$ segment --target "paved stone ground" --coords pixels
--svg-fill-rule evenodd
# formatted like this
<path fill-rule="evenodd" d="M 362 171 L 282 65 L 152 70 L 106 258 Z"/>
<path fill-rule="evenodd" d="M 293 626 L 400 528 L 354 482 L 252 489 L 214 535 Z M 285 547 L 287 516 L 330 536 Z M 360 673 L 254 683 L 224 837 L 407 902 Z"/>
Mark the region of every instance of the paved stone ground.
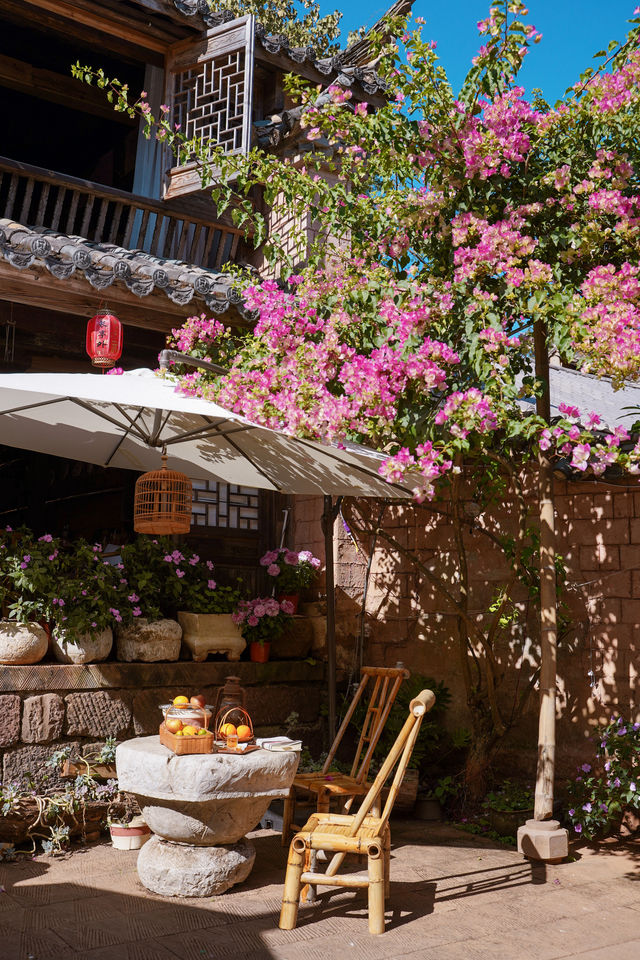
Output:
<path fill-rule="evenodd" d="M 135 866 L 137 852 L 115 851 L 107 842 L 78 850 L 63 858 L 40 858 L 0 865 L 0 960 L 286 960 L 392 960 L 398 958 L 422 960 L 640 960 L 640 843 L 579 848 L 574 862 L 548 867 L 523 860 L 516 852 L 446 826 L 399 820 L 393 824 L 392 887 L 384 936 L 368 935 L 365 894 L 325 889 L 316 905 L 302 907 L 296 931 L 279 931 L 277 923 L 286 857 L 278 835 L 269 830 L 252 833 L 257 849 L 256 865 L 247 883 L 219 897 L 202 900 L 168 899 L 151 894 L 138 882 Z"/>

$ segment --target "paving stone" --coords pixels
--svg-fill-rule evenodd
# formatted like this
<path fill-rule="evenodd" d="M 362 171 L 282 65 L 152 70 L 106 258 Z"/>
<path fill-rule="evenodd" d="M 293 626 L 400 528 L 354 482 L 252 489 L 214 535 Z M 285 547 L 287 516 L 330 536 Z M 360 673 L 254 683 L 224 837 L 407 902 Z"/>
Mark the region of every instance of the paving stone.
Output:
<path fill-rule="evenodd" d="M 66 706 L 66 734 L 73 736 L 105 737 L 109 736 L 122 737 L 128 733 L 131 721 L 131 711 L 128 700 L 128 696 L 123 694 L 113 695 L 104 691 L 97 691 L 89 693 L 71 693 L 65 698 Z"/>
<path fill-rule="evenodd" d="M 61 697 L 56 694 L 50 693 L 26 698 L 23 705 L 22 727 L 21 740 L 26 743 L 46 743 L 57 739 L 61 736 L 64 720 L 64 703 Z"/>
<path fill-rule="evenodd" d="M 7 747 L 18 741 L 20 736 L 20 716 L 21 700 L 19 696 L 14 694 L 9 694 L 5 695 L 0 695 L 0 747 Z"/>

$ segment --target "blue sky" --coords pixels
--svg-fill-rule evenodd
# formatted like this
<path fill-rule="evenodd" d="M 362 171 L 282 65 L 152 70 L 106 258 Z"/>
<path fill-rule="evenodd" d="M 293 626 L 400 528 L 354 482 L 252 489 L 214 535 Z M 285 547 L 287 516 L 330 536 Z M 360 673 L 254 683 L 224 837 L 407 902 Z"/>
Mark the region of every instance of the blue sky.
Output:
<path fill-rule="evenodd" d="M 628 27 L 626 21 L 640 0 L 531 0 L 527 20 L 543 33 L 543 39 L 528 55 L 520 79 L 529 93 L 534 87 L 540 87 L 549 101 L 554 102 L 585 68 L 593 64 L 592 54 L 606 47 L 610 39 L 624 40 Z M 437 51 L 454 87 L 458 88 L 479 45 L 476 23 L 487 14 L 490 4 L 489 0 L 416 0 L 413 13 L 426 18 L 425 37 L 438 41 Z M 392 0 L 351 0 L 341 6 L 343 36 L 363 23 L 371 25 L 384 11 Z M 321 9 L 325 13 L 337 8 L 330 0 L 321 0 Z"/>

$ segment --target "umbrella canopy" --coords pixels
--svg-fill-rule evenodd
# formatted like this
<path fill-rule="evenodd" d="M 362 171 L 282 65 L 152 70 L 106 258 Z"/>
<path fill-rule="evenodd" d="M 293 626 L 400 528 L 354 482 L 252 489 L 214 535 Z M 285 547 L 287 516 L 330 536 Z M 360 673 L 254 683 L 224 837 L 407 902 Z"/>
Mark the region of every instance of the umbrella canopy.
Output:
<path fill-rule="evenodd" d="M 351 443 L 344 449 L 292 437 L 254 424 L 242 416 L 207 401 L 178 394 L 172 382 L 157 376 L 150 370 L 138 370 L 118 376 L 87 374 L 0 374 L 0 443 L 76 460 L 139 471 L 155 470 L 160 467 L 160 450 L 166 446 L 172 469 L 180 470 L 193 479 L 215 479 L 229 483 L 293 494 L 314 494 L 404 498 L 412 495 L 409 487 L 387 483 L 377 472 L 385 456 Z"/>

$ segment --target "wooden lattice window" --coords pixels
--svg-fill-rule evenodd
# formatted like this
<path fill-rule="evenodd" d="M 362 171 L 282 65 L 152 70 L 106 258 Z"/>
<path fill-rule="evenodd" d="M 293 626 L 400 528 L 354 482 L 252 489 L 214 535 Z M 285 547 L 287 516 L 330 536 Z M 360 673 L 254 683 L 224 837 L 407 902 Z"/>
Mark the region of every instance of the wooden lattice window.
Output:
<path fill-rule="evenodd" d="M 246 16 L 208 31 L 198 42 L 186 41 L 174 46 L 168 59 L 165 98 L 170 110 L 170 123 L 179 125 L 189 138 L 197 137 L 209 140 L 223 148 L 225 153 L 247 153 L 250 145 L 254 46 L 254 16 Z M 191 162 L 169 170 L 165 196 L 169 198 L 201 189 L 202 185 L 195 163 Z"/>
<path fill-rule="evenodd" d="M 192 528 L 205 527 L 258 532 L 260 528 L 259 491 L 253 488 L 214 481 L 193 480 Z"/>

